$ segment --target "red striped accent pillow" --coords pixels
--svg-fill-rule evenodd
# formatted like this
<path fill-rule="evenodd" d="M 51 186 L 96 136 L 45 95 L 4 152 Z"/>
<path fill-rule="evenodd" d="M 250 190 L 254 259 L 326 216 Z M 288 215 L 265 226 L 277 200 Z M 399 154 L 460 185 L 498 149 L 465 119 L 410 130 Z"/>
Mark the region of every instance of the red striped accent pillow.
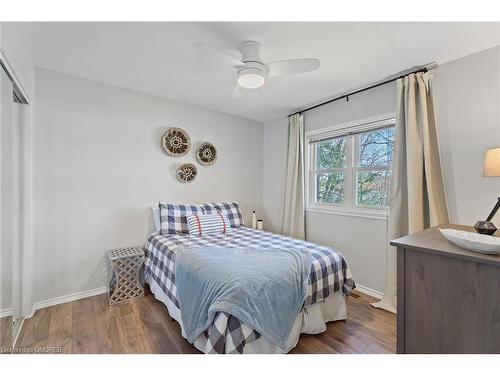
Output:
<path fill-rule="evenodd" d="M 219 212 L 214 214 L 199 214 L 187 216 L 187 224 L 190 235 L 202 236 L 212 234 L 223 234 L 232 229 L 229 223 L 227 216 Z"/>

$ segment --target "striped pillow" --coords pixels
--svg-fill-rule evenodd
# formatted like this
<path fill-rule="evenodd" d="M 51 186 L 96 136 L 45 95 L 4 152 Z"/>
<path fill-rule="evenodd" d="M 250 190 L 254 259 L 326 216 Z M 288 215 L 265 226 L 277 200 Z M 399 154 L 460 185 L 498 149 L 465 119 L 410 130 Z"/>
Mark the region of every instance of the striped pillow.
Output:
<path fill-rule="evenodd" d="M 189 230 L 189 234 L 192 235 L 200 236 L 211 234 L 224 234 L 231 229 L 228 218 L 223 214 L 218 213 L 214 214 L 191 215 L 187 217 L 187 225 Z"/>

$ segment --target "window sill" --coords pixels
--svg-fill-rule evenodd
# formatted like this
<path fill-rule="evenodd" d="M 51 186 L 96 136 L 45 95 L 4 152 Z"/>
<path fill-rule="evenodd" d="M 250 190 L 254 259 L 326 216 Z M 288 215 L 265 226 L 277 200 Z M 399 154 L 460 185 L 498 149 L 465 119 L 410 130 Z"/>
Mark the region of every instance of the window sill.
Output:
<path fill-rule="evenodd" d="M 308 206 L 305 211 L 308 212 L 324 214 L 355 217 L 386 221 L 388 220 L 388 210 L 382 210 L 360 209 L 362 208 L 354 209 L 345 208 L 337 207 L 339 208 L 334 207 Z"/>

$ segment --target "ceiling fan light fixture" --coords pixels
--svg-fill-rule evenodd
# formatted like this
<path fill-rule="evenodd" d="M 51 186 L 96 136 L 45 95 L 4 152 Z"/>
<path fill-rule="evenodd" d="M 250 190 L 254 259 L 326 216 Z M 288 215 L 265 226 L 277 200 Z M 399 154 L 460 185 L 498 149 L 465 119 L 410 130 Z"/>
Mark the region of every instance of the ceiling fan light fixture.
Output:
<path fill-rule="evenodd" d="M 264 63 L 260 57 L 260 51 L 261 45 L 259 42 L 250 40 L 245 42 L 240 46 L 239 51 L 242 58 L 237 58 L 223 48 L 211 46 L 201 42 L 197 42 L 193 43 L 193 47 L 203 53 L 216 56 L 223 57 L 227 63 L 237 70 L 237 83 L 233 91 L 232 98 L 237 99 L 243 97 L 246 92 L 244 89 L 257 89 L 263 87 L 266 83 L 267 77 L 285 76 L 302 73 L 310 72 L 318 69 L 320 65 L 320 60 L 316 58 L 298 58 L 281 60 L 267 63 Z"/>
<path fill-rule="evenodd" d="M 246 68 L 238 71 L 238 83 L 241 87 L 249 89 L 255 89 L 263 86 L 265 82 L 265 74 L 262 69 L 254 68 Z"/>

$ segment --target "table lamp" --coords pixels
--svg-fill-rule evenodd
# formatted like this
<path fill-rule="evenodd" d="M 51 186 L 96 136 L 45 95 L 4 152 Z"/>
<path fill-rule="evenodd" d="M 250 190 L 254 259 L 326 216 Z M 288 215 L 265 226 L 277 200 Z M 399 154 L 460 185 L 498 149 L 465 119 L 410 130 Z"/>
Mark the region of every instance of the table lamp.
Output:
<path fill-rule="evenodd" d="M 498 148 L 492 148 L 487 150 L 485 155 L 484 166 L 484 177 L 500 177 L 500 147 Z M 500 196 L 495 205 L 486 220 L 487 221 L 478 221 L 474 226 L 475 230 L 480 234 L 493 235 L 497 229 L 495 225 L 491 221 L 500 207 Z"/>

